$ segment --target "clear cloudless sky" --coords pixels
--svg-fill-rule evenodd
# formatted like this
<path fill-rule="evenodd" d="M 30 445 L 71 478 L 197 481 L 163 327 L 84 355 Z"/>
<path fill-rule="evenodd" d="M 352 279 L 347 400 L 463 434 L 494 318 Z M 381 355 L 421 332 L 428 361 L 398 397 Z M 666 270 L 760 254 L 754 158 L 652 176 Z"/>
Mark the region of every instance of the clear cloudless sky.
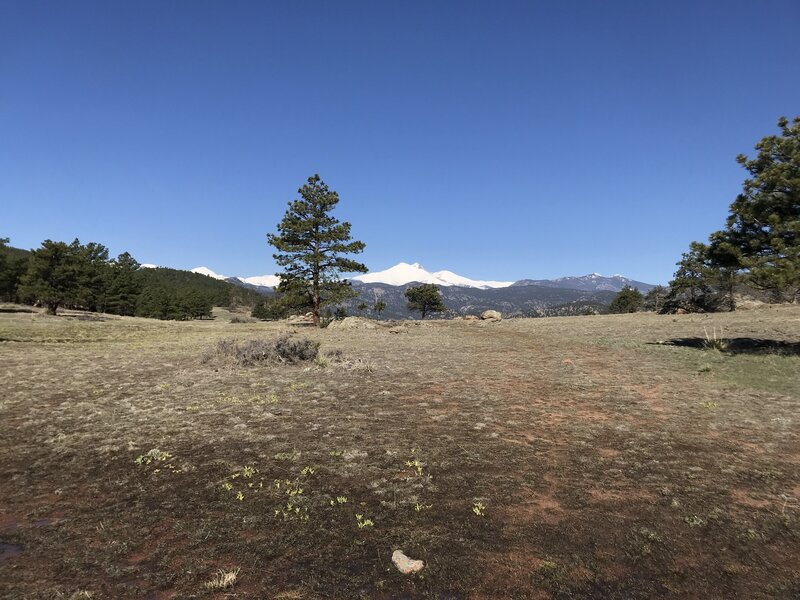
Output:
<path fill-rule="evenodd" d="M 104 243 L 114 255 L 129 250 L 139 261 L 184 269 L 204 265 L 222 274 L 248 276 L 277 271 L 266 239 L 307 177 L 317 172 L 342 198 L 335 215 L 352 223 L 352 234 L 368 245 L 361 257 L 372 271 L 415 260 L 430 270 L 448 269 L 472 278 L 510 280 L 603 272 L 664 284 L 687 245 L 721 227 L 746 173 L 734 160 L 765 135 L 777 132 L 777 118 L 800 115 L 800 3 L 796 0 L 731 1 L 399 2 L 224 1 L 58 2 L 0 0 L 0 237 L 10 237 L 12 246 L 34 249 L 45 239 Z"/>

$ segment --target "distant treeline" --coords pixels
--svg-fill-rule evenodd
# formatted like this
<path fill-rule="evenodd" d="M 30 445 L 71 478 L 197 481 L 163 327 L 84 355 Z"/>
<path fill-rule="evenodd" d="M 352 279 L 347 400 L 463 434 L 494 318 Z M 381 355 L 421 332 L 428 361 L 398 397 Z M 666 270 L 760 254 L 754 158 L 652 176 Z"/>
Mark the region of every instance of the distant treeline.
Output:
<path fill-rule="evenodd" d="M 60 307 L 131 316 L 181 320 L 209 317 L 213 306 L 253 306 L 264 298 L 256 292 L 199 274 L 167 268 L 143 268 L 127 251 L 114 259 L 110 259 L 108 249 L 100 243 L 81 244 L 77 239 L 70 243 L 45 240 L 40 248 L 30 251 L 7 246 L 8 239 L 0 239 L 0 300 L 40 305 L 53 315 Z"/>

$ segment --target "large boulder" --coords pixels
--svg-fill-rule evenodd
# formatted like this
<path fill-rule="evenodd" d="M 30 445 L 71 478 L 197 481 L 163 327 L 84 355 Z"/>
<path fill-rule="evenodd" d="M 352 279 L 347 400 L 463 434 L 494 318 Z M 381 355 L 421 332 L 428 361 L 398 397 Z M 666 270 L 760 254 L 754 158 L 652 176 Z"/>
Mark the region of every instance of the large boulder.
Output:
<path fill-rule="evenodd" d="M 495 310 L 487 310 L 481 313 L 481 319 L 484 320 L 498 321 L 502 320 L 502 314 Z"/>

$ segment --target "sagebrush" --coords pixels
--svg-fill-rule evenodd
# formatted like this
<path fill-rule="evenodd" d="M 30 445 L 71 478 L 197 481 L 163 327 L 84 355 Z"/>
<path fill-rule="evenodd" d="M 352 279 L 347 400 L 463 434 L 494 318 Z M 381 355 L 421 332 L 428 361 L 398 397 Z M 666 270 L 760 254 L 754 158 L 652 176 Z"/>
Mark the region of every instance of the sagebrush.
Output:
<path fill-rule="evenodd" d="M 257 339 L 240 342 L 233 339 L 223 339 L 218 341 L 214 348 L 203 355 L 203 362 L 208 362 L 214 360 L 230 361 L 240 366 L 251 366 L 264 363 L 291 364 L 314 360 L 319 354 L 319 343 L 305 338 L 296 338 L 289 335 L 282 335 L 276 338 L 267 340 Z"/>

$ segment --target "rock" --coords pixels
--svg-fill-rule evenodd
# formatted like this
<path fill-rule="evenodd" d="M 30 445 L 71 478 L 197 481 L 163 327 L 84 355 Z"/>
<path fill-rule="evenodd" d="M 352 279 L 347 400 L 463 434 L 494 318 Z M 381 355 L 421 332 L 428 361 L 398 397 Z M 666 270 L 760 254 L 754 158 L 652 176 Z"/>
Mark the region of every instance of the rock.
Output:
<path fill-rule="evenodd" d="M 766 304 L 754 298 L 738 294 L 734 295 L 734 296 L 735 305 L 737 310 L 743 309 L 746 310 L 753 309 L 761 307 Z"/>
<path fill-rule="evenodd" d="M 397 326 L 389 329 L 389 333 L 397 334 L 404 333 L 408 333 L 408 329 L 405 327 L 401 326 Z"/>
<path fill-rule="evenodd" d="M 467 315 L 463 317 L 463 320 L 468 321 L 475 321 L 479 320 L 479 317 L 475 315 Z"/>
<path fill-rule="evenodd" d="M 400 550 L 395 550 L 392 556 L 392 561 L 400 572 L 404 574 L 413 574 L 421 571 L 424 567 L 424 562 L 420 560 L 415 560 L 408 557 Z"/>
<path fill-rule="evenodd" d="M 482 312 L 480 318 L 483 320 L 491 320 L 498 321 L 502 320 L 502 316 L 500 312 L 493 310 L 487 310 Z"/>
<path fill-rule="evenodd" d="M 371 329 L 376 329 L 377 327 L 376 323 L 372 320 L 360 317 L 351 316 L 339 321 L 340 320 L 334 320 L 328 325 L 328 329 L 337 330 Z"/>
<path fill-rule="evenodd" d="M 293 325 L 304 324 L 313 324 L 313 314 L 309 313 L 305 315 L 290 315 L 287 319 L 288 323 Z"/>

